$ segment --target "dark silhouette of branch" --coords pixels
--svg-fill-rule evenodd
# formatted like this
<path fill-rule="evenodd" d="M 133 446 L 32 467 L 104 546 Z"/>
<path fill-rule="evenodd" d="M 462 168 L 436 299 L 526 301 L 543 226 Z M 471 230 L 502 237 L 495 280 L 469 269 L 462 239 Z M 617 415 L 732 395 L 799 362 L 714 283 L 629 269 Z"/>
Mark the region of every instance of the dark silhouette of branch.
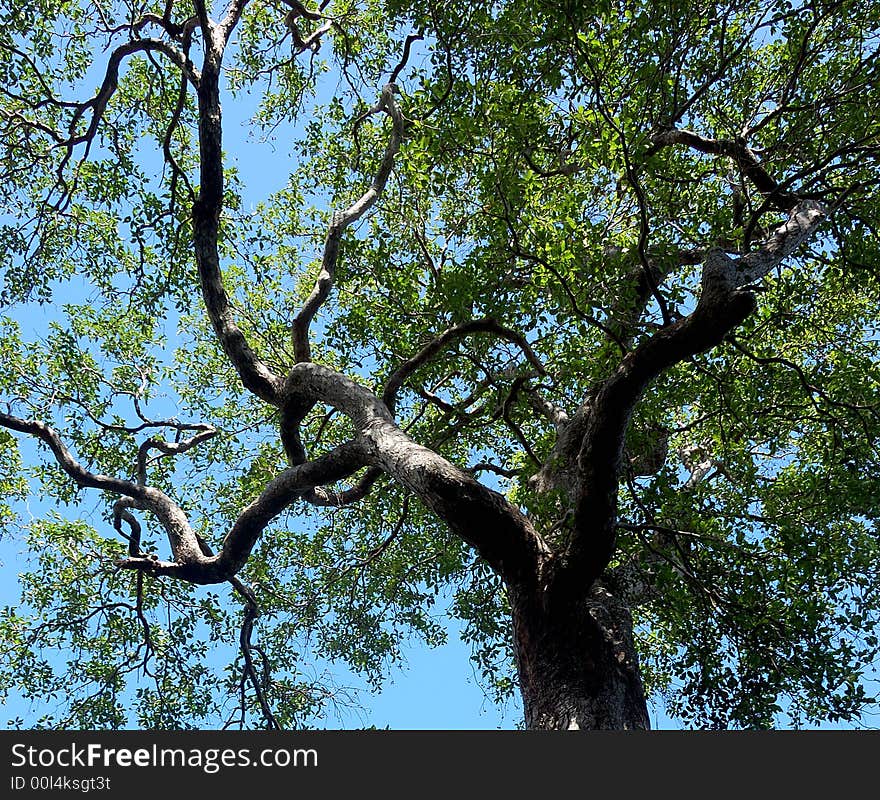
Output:
<path fill-rule="evenodd" d="M 534 368 L 542 376 L 547 374 L 544 365 L 523 336 L 515 331 L 502 325 L 495 320 L 489 317 L 459 324 L 441 333 L 393 372 L 386 382 L 382 397 L 383 401 L 393 415 L 395 410 L 397 395 L 400 389 L 409 377 L 453 342 L 463 338 L 473 333 L 493 333 L 517 345 Z"/>
<path fill-rule="evenodd" d="M 824 209 L 813 201 L 803 201 L 790 211 L 788 222 L 777 228 L 758 250 L 735 260 L 717 248 L 708 252 L 704 265 L 701 297 L 694 312 L 656 333 L 623 358 L 615 372 L 593 392 L 584 405 L 588 411 L 577 460 L 579 480 L 575 508 L 574 531 L 566 556 L 566 567 L 572 581 L 590 583 L 602 573 L 613 553 L 619 476 L 621 472 L 625 434 L 635 405 L 651 382 L 663 372 L 684 359 L 716 346 L 755 309 L 754 293 L 748 288 L 794 251 L 811 236 L 825 216 Z"/>
<path fill-rule="evenodd" d="M 388 83 L 395 84 L 400 74 L 407 64 L 410 54 L 411 47 L 413 42 L 423 40 L 424 36 L 420 33 L 408 34 L 405 41 L 402 55 L 400 60 L 392 72 Z"/>
<path fill-rule="evenodd" d="M 765 169 L 759 162 L 755 154 L 742 139 L 709 139 L 689 130 L 673 129 L 660 132 L 652 137 L 653 146 L 646 153 L 646 158 L 664 147 L 677 144 L 684 145 L 703 153 L 727 156 L 733 160 L 742 172 L 752 183 L 761 194 L 768 198 L 771 208 L 787 209 L 797 202 L 798 198 L 785 190 Z"/>

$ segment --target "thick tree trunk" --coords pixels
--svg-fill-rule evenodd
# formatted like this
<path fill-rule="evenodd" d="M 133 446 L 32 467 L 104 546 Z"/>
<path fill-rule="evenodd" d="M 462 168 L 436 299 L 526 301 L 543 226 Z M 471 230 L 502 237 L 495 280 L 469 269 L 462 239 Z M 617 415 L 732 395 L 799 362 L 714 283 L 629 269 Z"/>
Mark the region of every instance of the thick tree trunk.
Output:
<path fill-rule="evenodd" d="M 577 601 L 549 600 L 549 594 L 513 588 L 510 592 L 518 669 L 524 707 L 526 726 L 530 729 L 599 730 L 648 729 L 650 725 L 632 634 L 632 622 L 629 610 L 597 583 L 588 595 Z"/>

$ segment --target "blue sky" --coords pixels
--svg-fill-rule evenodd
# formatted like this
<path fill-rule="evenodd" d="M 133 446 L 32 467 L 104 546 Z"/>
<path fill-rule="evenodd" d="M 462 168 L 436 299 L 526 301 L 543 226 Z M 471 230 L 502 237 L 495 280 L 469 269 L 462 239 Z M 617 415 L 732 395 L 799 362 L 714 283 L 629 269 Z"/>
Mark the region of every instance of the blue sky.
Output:
<path fill-rule="evenodd" d="M 517 700 L 509 703 L 505 709 L 499 709 L 483 694 L 470 663 L 468 647 L 459 640 L 456 629 L 451 627 L 448 644 L 434 649 L 411 646 L 403 648 L 409 665 L 401 669 L 393 671 L 381 693 L 372 697 L 364 685 L 340 667 L 331 667 L 341 685 L 363 688 L 357 698 L 364 704 L 364 708 L 350 707 L 331 710 L 326 719 L 311 723 L 330 728 L 352 729 L 374 726 L 378 728 L 440 730 L 514 729 L 521 718 L 521 708 Z M 0 606 L 17 604 L 19 599 L 16 575 L 25 568 L 20 540 L 8 536 L 0 540 Z M 12 695 L 0 711 L 0 728 L 5 727 L 7 720 L 20 715 L 27 721 L 35 718 L 42 711 Z M 38 500 L 30 505 L 31 511 L 38 512 L 41 504 Z"/>

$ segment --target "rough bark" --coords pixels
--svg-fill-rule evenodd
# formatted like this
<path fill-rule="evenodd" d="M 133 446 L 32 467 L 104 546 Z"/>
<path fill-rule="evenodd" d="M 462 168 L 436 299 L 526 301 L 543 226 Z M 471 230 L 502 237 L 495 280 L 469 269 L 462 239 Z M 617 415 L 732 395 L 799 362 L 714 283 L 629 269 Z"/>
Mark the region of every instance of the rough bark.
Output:
<path fill-rule="evenodd" d="M 516 655 L 526 726 L 531 729 L 572 730 L 647 730 L 650 725 L 632 632 L 632 622 L 629 610 L 597 582 L 589 594 L 579 599 L 558 596 L 551 592 L 537 592 L 522 588 L 510 590 Z"/>
<path fill-rule="evenodd" d="M 293 367 L 288 375 L 283 397 L 296 404 L 322 402 L 332 406 L 350 418 L 357 432 L 356 441 L 365 449 L 367 462 L 380 468 L 395 480 L 409 489 L 429 508 L 445 521 L 452 531 L 474 547 L 493 569 L 507 581 L 534 579 L 540 559 L 550 556 L 547 545 L 526 517 L 500 494 L 488 488 L 432 450 L 417 443 L 396 425 L 388 408 L 377 396 L 350 378 L 326 367 L 302 361 Z"/>

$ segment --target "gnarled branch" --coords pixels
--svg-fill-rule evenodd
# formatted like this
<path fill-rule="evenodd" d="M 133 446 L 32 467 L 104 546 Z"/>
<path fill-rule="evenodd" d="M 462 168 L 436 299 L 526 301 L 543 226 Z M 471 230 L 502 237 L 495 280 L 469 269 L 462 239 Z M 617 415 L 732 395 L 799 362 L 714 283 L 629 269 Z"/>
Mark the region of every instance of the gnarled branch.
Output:
<path fill-rule="evenodd" d="M 586 586 L 602 573 L 614 551 L 618 484 L 622 461 L 625 435 L 635 405 L 651 382 L 667 369 L 687 358 L 716 346 L 754 310 L 757 301 L 748 287 L 794 251 L 815 231 L 826 213 L 815 201 L 803 201 L 792 209 L 786 222 L 775 230 L 759 249 L 736 260 L 717 249 L 707 253 L 702 276 L 702 294 L 694 312 L 646 340 L 623 358 L 613 375 L 594 391 L 585 403 L 588 412 L 577 463 L 579 480 L 575 505 L 574 530 L 565 558 L 570 578 Z"/>
<path fill-rule="evenodd" d="M 703 153 L 727 156 L 733 160 L 742 172 L 752 183 L 763 196 L 772 198 L 777 208 L 789 208 L 798 201 L 795 196 L 784 190 L 759 162 L 755 154 L 743 139 L 709 139 L 689 130 L 679 129 L 670 129 L 652 136 L 653 146 L 648 153 L 657 152 L 663 147 L 679 144 L 684 145 Z"/>
<path fill-rule="evenodd" d="M 281 381 L 255 353 L 235 321 L 223 283 L 218 246 L 220 215 L 223 207 L 224 173 L 222 146 L 222 121 L 219 94 L 220 65 L 228 37 L 245 4 L 233 0 L 222 25 L 215 26 L 209 21 L 203 2 L 197 2 L 196 7 L 205 39 L 205 55 L 198 95 L 200 166 L 199 197 L 193 205 L 193 240 L 202 293 L 208 315 L 220 343 L 246 388 L 268 403 L 277 405 Z"/>
<path fill-rule="evenodd" d="M 326 367 L 302 361 L 292 368 L 287 380 L 287 391 L 298 400 L 304 396 L 313 402 L 325 402 L 347 415 L 354 425 L 369 462 L 381 468 L 417 496 L 448 525 L 453 532 L 473 547 L 507 582 L 516 583 L 539 577 L 543 565 L 549 561 L 549 548 L 528 520 L 500 494 L 489 489 L 433 451 L 416 443 L 394 423 L 392 415 L 384 403 L 371 392 L 346 376 Z"/>
<path fill-rule="evenodd" d="M 405 134 L 405 121 L 394 97 L 397 88 L 395 84 L 389 83 L 382 90 L 379 102 L 362 115 L 359 121 L 369 115 L 385 111 L 392 120 L 392 131 L 375 178 L 366 192 L 346 209 L 334 212 L 332 218 L 324 248 L 321 268 L 312 292 L 292 323 L 292 335 L 296 362 L 310 361 L 309 329 L 312 320 L 329 295 L 333 284 L 341 239 L 345 229 L 362 217 L 376 202 L 384 189 L 393 167 L 393 162 Z"/>
<path fill-rule="evenodd" d="M 80 487 L 91 488 L 122 495 L 134 501 L 123 504 L 114 510 L 116 528 L 120 529 L 116 520 L 127 520 L 123 512 L 126 507 L 136 507 L 150 511 L 158 518 L 167 534 L 175 560 L 200 562 L 201 552 L 196 537 L 182 509 L 160 490 L 130 481 L 90 472 L 76 461 L 55 430 L 41 421 L 25 420 L 0 411 L 0 426 L 36 437 L 48 445 L 57 463 Z"/>
<path fill-rule="evenodd" d="M 264 530 L 275 518 L 305 493 L 319 486 L 330 484 L 347 477 L 363 463 L 364 447 L 359 443 L 349 442 L 314 460 L 288 468 L 271 480 L 258 497 L 243 510 L 225 536 L 221 549 L 216 555 L 206 556 L 202 547 L 196 555 L 189 554 L 172 562 L 159 561 L 148 557 L 130 558 L 120 562 L 118 566 L 128 569 L 139 569 L 155 574 L 177 577 L 199 584 L 226 582 L 243 567 L 253 547 Z"/>

